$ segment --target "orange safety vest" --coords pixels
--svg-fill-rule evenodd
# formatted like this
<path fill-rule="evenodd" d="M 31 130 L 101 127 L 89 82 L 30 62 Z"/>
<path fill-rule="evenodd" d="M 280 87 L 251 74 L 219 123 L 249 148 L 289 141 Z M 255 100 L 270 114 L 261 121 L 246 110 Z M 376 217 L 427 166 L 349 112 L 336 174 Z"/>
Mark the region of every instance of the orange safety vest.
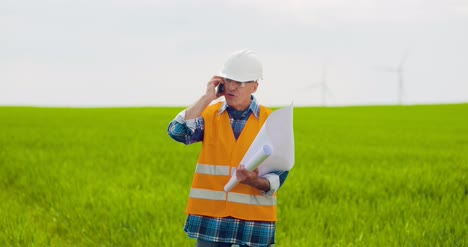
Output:
<path fill-rule="evenodd" d="M 254 221 L 276 221 L 277 217 L 276 194 L 272 196 L 268 196 L 263 194 L 256 188 L 243 184 L 239 184 L 229 192 L 224 192 L 224 187 L 231 177 L 234 169 L 238 167 L 244 155 L 247 151 L 257 134 L 272 111 L 266 107 L 260 106 L 260 112 L 258 120 L 252 113 L 236 142 L 231 125 L 229 116 L 227 111 L 218 114 L 223 103 L 219 102 L 206 108 L 202 115 L 205 124 L 204 133 L 204 138 L 193 181 L 186 210 L 187 214 L 208 216 L 213 217 L 232 217 L 245 220 Z"/>

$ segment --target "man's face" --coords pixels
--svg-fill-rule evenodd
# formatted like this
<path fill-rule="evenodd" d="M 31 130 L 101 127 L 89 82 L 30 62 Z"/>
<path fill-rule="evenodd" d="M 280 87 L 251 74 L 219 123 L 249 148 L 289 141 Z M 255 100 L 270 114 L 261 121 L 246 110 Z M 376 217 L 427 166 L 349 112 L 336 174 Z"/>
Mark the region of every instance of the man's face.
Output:
<path fill-rule="evenodd" d="M 225 78 L 224 81 L 224 96 L 228 105 L 232 107 L 237 110 L 244 110 L 248 108 L 251 102 L 251 95 L 257 91 L 258 83 L 254 81 L 250 82 L 246 82 L 244 83 L 235 81 Z"/>

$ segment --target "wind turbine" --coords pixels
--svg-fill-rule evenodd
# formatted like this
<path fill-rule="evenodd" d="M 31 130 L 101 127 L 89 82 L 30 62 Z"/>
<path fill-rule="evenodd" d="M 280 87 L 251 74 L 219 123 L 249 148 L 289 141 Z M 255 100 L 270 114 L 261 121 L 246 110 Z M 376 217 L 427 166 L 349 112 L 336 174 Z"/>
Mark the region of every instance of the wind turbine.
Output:
<path fill-rule="evenodd" d="M 308 89 L 319 88 L 321 93 L 321 100 L 322 106 L 326 106 L 327 104 L 327 96 L 329 95 L 333 97 L 333 93 L 332 95 L 331 90 L 328 86 L 327 81 L 327 70 L 325 66 L 324 66 L 322 70 L 321 78 L 319 83 L 314 83 L 302 89 Z"/>
<path fill-rule="evenodd" d="M 396 67 L 382 67 L 376 68 L 381 71 L 394 73 L 397 75 L 397 79 L 398 91 L 397 90 L 398 98 L 398 102 L 401 106 L 403 104 L 404 90 L 404 73 L 405 71 L 404 66 L 406 61 L 408 57 L 409 52 L 408 51 L 404 52 L 400 60 L 400 61 Z"/>

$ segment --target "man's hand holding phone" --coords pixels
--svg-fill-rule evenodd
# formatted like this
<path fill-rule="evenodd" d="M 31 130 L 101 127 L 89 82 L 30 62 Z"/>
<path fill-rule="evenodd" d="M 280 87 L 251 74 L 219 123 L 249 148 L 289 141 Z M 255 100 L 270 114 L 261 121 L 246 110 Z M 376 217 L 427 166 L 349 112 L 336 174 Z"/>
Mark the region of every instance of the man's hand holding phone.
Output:
<path fill-rule="evenodd" d="M 219 84 L 218 84 L 216 92 L 216 96 L 219 97 L 223 95 L 224 91 L 224 84 L 223 82 Z"/>
<path fill-rule="evenodd" d="M 214 100 L 224 95 L 224 78 L 220 76 L 213 76 L 207 85 L 205 96 L 209 98 L 210 102 L 212 101 L 210 100 Z"/>

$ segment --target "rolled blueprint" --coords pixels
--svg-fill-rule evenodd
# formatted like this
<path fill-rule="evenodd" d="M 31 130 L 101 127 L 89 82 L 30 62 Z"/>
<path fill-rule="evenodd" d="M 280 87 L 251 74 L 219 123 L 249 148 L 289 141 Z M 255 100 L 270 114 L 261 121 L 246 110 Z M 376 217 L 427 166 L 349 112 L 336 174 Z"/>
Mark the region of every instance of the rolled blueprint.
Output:
<path fill-rule="evenodd" d="M 246 169 L 247 170 L 251 172 L 255 170 L 263 161 L 271 155 L 273 151 L 271 146 L 269 145 L 263 145 L 263 147 L 258 150 L 257 151 L 251 159 L 245 164 L 244 165 Z M 225 185 L 224 190 L 225 192 L 229 192 L 231 190 L 239 183 L 236 176 L 236 173 L 233 173 L 231 178 L 227 184 Z"/>

